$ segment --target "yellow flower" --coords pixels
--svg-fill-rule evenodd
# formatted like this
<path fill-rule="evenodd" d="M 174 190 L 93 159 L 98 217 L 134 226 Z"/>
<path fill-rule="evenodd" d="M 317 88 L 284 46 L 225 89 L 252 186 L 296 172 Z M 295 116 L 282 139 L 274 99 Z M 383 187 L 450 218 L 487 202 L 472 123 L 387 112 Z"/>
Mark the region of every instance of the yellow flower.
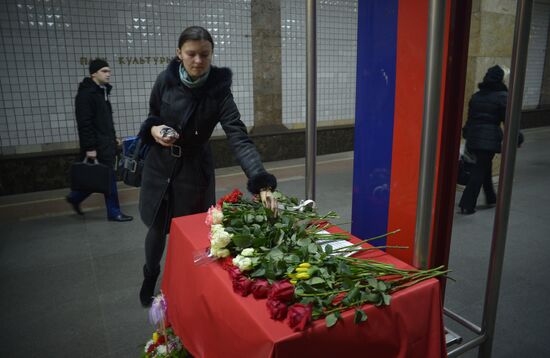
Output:
<path fill-rule="evenodd" d="M 298 267 L 301 268 L 307 268 L 311 267 L 311 264 L 307 262 L 306 262 L 299 264 Z"/>
<path fill-rule="evenodd" d="M 309 279 L 310 277 L 310 275 L 306 272 L 301 272 L 296 275 L 297 280 L 298 279 Z"/>
<path fill-rule="evenodd" d="M 157 342 L 159 338 L 159 335 L 156 331 L 155 333 L 154 331 L 153 336 L 152 338 L 154 343 L 158 343 Z"/>
<path fill-rule="evenodd" d="M 296 279 L 292 279 L 291 281 L 290 279 L 290 283 L 294 285 L 298 282 L 297 281 Z"/>
<path fill-rule="evenodd" d="M 287 275 L 289 278 L 294 279 L 296 278 L 296 274 L 293 274 L 291 273 Z"/>
<path fill-rule="evenodd" d="M 308 268 L 303 267 L 299 267 L 294 270 L 299 273 L 302 272 L 308 272 Z"/>

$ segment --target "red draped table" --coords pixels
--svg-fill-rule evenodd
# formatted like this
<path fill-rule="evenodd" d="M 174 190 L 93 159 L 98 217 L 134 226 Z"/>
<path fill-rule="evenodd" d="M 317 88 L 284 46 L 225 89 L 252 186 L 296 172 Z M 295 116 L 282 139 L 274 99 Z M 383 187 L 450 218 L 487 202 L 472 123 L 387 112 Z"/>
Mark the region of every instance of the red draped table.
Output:
<path fill-rule="evenodd" d="M 240 357 L 244 358 L 265 357 L 316 357 L 437 358 L 446 357 L 439 283 L 436 279 L 430 279 L 396 293 L 392 295 L 391 305 L 386 307 L 363 306 L 369 320 L 357 326 L 353 321 L 354 310 L 342 313 L 342 319 L 334 327 L 326 328 L 324 319 L 316 321 L 305 332 L 295 332 L 284 322 L 272 320 L 266 307 L 266 299 L 256 300 L 252 296 L 242 297 L 234 293 L 229 275 L 217 262 L 199 266 L 194 264 L 193 254 L 209 246 L 209 228 L 204 224 L 205 214 L 198 214 L 173 219 L 167 250 L 166 263 L 162 281 L 162 289 L 168 305 L 167 315 L 169 321 L 187 349 L 196 357 Z M 381 262 L 394 264 L 397 268 L 411 268 L 407 264 L 377 249 L 355 256 L 375 259 Z"/>

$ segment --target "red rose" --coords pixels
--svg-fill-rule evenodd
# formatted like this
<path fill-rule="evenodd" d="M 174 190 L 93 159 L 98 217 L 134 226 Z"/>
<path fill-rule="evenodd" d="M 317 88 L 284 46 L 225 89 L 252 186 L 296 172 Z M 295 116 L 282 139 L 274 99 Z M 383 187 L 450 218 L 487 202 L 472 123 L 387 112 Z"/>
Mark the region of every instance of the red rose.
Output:
<path fill-rule="evenodd" d="M 228 270 L 236 266 L 232 263 L 233 257 L 229 256 L 224 258 L 219 259 L 219 260 L 221 263 L 222 267 L 224 270 Z"/>
<path fill-rule="evenodd" d="M 246 277 L 241 275 L 233 280 L 233 290 L 240 295 L 244 297 L 245 297 L 250 294 L 251 284 L 252 286 L 252 281 L 247 278 Z"/>
<path fill-rule="evenodd" d="M 236 203 L 240 198 L 244 194 L 237 189 L 235 189 L 229 194 L 224 196 L 218 200 L 217 205 L 222 206 L 223 202 Z"/>
<path fill-rule="evenodd" d="M 267 297 L 270 290 L 270 286 L 267 280 L 263 279 L 258 279 L 253 282 L 251 287 L 251 291 L 254 297 L 254 298 L 259 299 L 265 298 Z"/>
<path fill-rule="evenodd" d="M 152 353 L 158 346 L 158 344 L 156 343 L 154 343 L 150 345 L 147 351 L 147 353 Z"/>
<path fill-rule="evenodd" d="M 227 269 L 227 273 L 228 272 L 230 276 L 233 281 L 242 276 L 242 274 L 238 267 L 234 266 L 232 267 Z"/>
<path fill-rule="evenodd" d="M 266 300 L 266 305 L 270 313 L 270 317 L 275 320 L 283 320 L 286 318 L 287 314 L 287 306 L 285 303 L 275 299 L 270 299 Z"/>
<path fill-rule="evenodd" d="M 271 290 L 269 294 L 269 298 L 279 300 L 283 302 L 289 302 L 293 300 L 294 296 L 294 286 L 290 282 L 285 280 L 286 281 L 281 281 L 277 282 L 272 285 Z"/>
<path fill-rule="evenodd" d="M 157 341 L 157 344 L 160 345 L 164 344 L 166 342 L 165 337 L 164 335 L 160 335 Z"/>
<path fill-rule="evenodd" d="M 296 331 L 303 331 L 310 322 L 311 321 L 312 309 L 310 305 L 298 304 L 291 305 L 288 310 L 288 325 Z"/>

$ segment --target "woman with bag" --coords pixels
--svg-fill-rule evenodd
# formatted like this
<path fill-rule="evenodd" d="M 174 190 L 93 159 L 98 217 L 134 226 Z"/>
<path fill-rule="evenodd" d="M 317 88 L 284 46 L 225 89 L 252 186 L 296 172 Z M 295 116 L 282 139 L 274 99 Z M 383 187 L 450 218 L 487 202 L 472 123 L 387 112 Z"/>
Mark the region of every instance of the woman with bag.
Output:
<path fill-rule="evenodd" d="M 276 178 L 265 170 L 255 146 L 248 136 L 231 92 L 232 72 L 227 68 L 219 68 L 211 65 L 214 43 L 209 32 L 202 27 L 194 26 L 184 29 L 179 38 L 176 56 L 156 80 L 150 96 L 150 114 L 141 127 L 139 136 L 150 148 L 145 160 L 142 178 L 139 207 L 141 218 L 148 228 L 145 244 L 146 263 L 143 268 L 144 279 L 140 292 L 140 300 L 144 308 L 151 305 L 157 279 L 160 272 L 160 263 L 164 250 L 166 237 L 172 218 L 206 211 L 215 201 L 214 165 L 209 140 L 216 125 L 220 123 L 226 134 L 234 154 L 248 179 L 247 187 L 252 194 L 260 194 L 265 205 L 275 211 L 277 204 L 270 192 L 276 188 Z"/>
<path fill-rule="evenodd" d="M 469 215 L 474 213 L 479 194 L 482 186 L 484 191 L 487 205 L 491 206 L 495 204 L 497 199 L 492 180 L 492 161 L 496 153 L 500 153 L 503 136 L 501 125 L 504 121 L 505 117 L 508 91 L 504 81 L 505 72 L 500 66 L 496 65 L 488 69 L 482 82 L 478 84 L 479 90 L 473 94 L 469 102 L 468 119 L 463 129 L 463 136 L 466 141 L 466 150 L 474 156 L 475 162 L 471 170 L 471 175 L 467 183 L 459 204 L 462 214 Z"/>

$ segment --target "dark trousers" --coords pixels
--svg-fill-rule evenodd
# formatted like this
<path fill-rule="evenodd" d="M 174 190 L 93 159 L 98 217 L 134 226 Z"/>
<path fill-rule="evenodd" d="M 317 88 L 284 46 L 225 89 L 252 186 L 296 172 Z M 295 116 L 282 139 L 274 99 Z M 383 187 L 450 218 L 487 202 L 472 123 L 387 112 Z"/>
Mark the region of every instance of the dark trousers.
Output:
<path fill-rule="evenodd" d="M 111 183 L 111 191 L 110 195 L 104 195 L 108 218 L 112 218 L 115 217 L 121 213 L 117 190 L 116 179 L 115 175 L 113 172 Z M 75 191 L 71 191 L 68 196 L 69 200 L 74 203 L 79 204 L 93 193 L 87 192 Z"/>
<path fill-rule="evenodd" d="M 462 208 L 466 210 L 471 210 L 475 209 L 477 200 L 482 186 L 483 188 L 487 204 L 492 204 L 496 203 L 496 195 L 492 181 L 492 160 L 494 157 L 495 153 L 493 152 L 478 150 L 470 150 L 476 157 L 476 162 L 472 169 L 471 176 L 462 195 L 459 205 Z"/>
<path fill-rule="evenodd" d="M 171 215 L 168 209 L 169 207 L 169 195 L 166 195 L 162 201 L 151 228 L 150 226 L 145 239 L 145 250 L 146 266 L 149 272 L 157 272 L 160 267 L 160 263 L 164 252 L 166 241 L 166 237 L 168 233 Z"/>

